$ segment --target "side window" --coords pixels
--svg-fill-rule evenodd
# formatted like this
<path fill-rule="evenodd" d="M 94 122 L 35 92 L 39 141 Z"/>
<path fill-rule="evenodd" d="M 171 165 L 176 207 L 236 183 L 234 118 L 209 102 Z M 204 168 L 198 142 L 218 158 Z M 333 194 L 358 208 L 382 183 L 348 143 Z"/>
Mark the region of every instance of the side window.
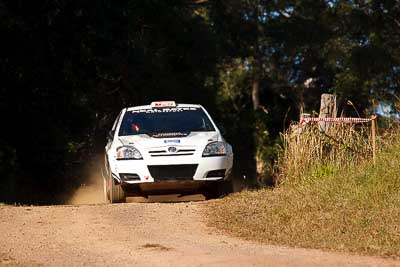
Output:
<path fill-rule="evenodd" d="M 113 140 L 116 129 L 117 126 L 120 119 L 121 115 L 122 114 L 124 110 L 122 110 L 117 117 L 113 125 L 111 130 L 108 132 L 107 137 L 108 143 L 111 143 Z"/>
<path fill-rule="evenodd" d="M 113 125 L 111 130 L 114 131 L 115 131 L 119 120 L 121 115 L 123 111 L 124 110 L 122 110 L 117 117 Z"/>

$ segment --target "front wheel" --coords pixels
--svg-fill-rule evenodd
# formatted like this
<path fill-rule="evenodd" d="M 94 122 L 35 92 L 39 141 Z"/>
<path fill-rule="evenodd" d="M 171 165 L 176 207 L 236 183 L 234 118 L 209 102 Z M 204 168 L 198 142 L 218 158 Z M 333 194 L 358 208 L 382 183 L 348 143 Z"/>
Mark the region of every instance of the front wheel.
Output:
<path fill-rule="evenodd" d="M 126 198 L 125 193 L 121 185 L 116 183 L 118 182 L 110 175 L 109 178 L 109 202 L 112 203 L 122 203 L 126 201 Z"/>
<path fill-rule="evenodd" d="M 103 181 L 103 200 L 106 204 L 110 203 L 110 198 L 109 191 L 110 193 L 109 186 L 109 170 L 107 167 L 107 165 L 106 164 L 104 168 L 101 168 L 101 172 Z"/>
<path fill-rule="evenodd" d="M 207 200 L 211 199 L 215 199 L 229 194 L 232 192 L 232 182 L 229 180 L 219 180 L 221 181 L 217 181 L 213 182 L 204 189 L 203 194 L 206 199 Z"/>
<path fill-rule="evenodd" d="M 109 203 L 109 193 L 108 184 L 108 180 L 107 176 L 103 173 L 103 169 L 102 171 L 103 181 L 103 197 L 104 203 Z"/>

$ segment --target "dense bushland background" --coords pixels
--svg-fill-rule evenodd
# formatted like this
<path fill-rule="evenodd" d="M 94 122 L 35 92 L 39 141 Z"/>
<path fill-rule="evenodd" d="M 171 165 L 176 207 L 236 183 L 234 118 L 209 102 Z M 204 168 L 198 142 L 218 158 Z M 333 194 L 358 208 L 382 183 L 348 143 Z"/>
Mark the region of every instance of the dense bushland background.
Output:
<path fill-rule="evenodd" d="M 279 134 L 293 120 L 297 120 L 300 110 L 311 112 L 318 109 L 320 94 L 328 92 L 338 95 L 339 107 L 346 115 L 367 116 L 382 108 L 390 116 L 393 104 L 399 96 L 400 72 L 400 1 L 374 0 L 347 1 L 311 0 L 285 0 L 281 1 L 243 0 L 222 1 L 192 0 L 163 1 L 159 0 L 95 0 L 58 0 L 52 1 L 0 0 L 0 109 L 2 116 L 2 133 L 0 139 L 0 201 L 34 203 L 60 202 L 59 196 L 80 184 L 86 172 L 85 165 L 103 151 L 106 133 L 122 107 L 149 103 L 154 100 L 173 100 L 204 105 L 227 130 L 226 138 L 233 144 L 235 151 L 235 177 L 246 175 L 248 185 L 270 184 L 273 165 L 278 151 Z"/>

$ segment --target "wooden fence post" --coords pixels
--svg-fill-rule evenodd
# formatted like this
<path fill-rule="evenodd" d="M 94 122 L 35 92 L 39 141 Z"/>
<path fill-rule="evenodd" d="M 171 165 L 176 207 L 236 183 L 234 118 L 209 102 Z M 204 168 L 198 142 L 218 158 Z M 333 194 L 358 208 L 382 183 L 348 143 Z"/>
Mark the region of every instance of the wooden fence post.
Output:
<path fill-rule="evenodd" d="M 322 94 L 321 97 L 321 102 L 320 109 L 319 118 L 325 118 L 327 117 L 336 118 L 337 111 L 336 102 L 336 96 L 332 94 Z M 319 128 L 321 132 L 326 132 L 328 131 L 332 124 L 331 122 L 319 122 Z"/>
<path fill-rule="evenodd" d="M 374 116 L 373 116 L 371 121 L 371 125 L 372 141 L 373 158 L 373 163 L 375 166 L 376 162 L 376 118 L 378 117 Z"/>

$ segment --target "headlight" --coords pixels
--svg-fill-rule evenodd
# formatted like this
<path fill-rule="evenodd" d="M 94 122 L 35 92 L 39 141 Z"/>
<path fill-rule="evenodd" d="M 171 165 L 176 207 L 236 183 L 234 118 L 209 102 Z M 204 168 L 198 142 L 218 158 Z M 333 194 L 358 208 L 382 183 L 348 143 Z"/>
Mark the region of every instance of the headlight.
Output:
<path fill-rule="evenodd" d="M 117 157 L 116 155 L 117 160 L 127 160 L 129 159 L 134 160 L 138 160 L 143 159 L 141 154 L 135 147 L 131 146 L 123 146 L 117 148 Z"/>
<path fill-rule="evenodd" d="M 224 142 L 215 142 L 208 144 L 205 148 L 202 155 L 204 157 L 217 156 L 221 156 L 226 155 L 226 147 Z"/>

